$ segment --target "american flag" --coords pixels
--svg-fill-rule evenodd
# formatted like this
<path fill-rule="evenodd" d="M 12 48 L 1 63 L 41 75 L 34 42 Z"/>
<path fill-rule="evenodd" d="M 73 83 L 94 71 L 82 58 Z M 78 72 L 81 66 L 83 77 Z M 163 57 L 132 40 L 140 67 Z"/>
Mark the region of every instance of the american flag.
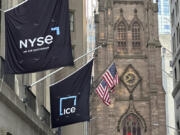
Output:
<path fill-rule="evenodd" d="M 103 80 L 101 82 L 96 89 L 96 91 L 106 105 L 110 105 L 111 99 L 110 101 L 109 95 L 107 83 Z"/>
<path fill-rule="evenodd" d="M 103 75 L 103 79 L 107 82 L 108 86 L 111 90 L 119 83 L 118 75 L 115 64 L 114 62 L 106 71 Z"/>

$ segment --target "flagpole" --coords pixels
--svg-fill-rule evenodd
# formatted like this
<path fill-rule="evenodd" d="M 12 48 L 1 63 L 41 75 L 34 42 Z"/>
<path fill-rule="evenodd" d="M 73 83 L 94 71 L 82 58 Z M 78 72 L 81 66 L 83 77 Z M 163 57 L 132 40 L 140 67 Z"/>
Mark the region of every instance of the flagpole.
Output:
<path fill-rule="evenodd" d="M 60 68 L 54 71 L 40 79 L 30 85 L 30 87 L 32 87 L 38 83 L 48 78 L 54 74 L 60 71 L 61 70 L 65 68 L 63 67 Z M 94 49 L 85 54 L 84 54 L 73 61 L 75 62 L 89 54 L 93 52 L 102 47 L 103 46 L 99 46 Z"/>
<path fill-rule="evenodd" d="M 77 72 L 84 67 L 91 61 L 95 58 L 94 57 L 90 59 L 87 63 L 80 67 L 78 69 L 71 73 L 69 75 L 62 79 L 48 86 L 52 86 L 60 82 L 61 82 L 67 78 L 68 78 Z"/>

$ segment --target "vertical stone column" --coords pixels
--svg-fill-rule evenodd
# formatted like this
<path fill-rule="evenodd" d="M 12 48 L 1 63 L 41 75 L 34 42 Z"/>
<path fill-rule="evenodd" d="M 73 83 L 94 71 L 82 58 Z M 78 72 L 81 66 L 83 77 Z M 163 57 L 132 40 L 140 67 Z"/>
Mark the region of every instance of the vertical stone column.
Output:
<path fill-rule="evenodd" d="M 156 64 L 155 66 L 156 57 L 155 53 L 156 51 L 155 44 L 153 42 L 148 44 L 148 54 L 149 52 L 148 56 L 149 60 L 148 58 L 149 64 L 148 62 L 149 71 L 148 69 L 149 75 L 149 84 L 150 92 L 149 90 L 150 96 L 150 115 L 151 121 L 150 119 L 151 123 L 150 122 L 151 131 L 152 135 L 158 135 L 158 127 L 155 125 L 159 124 L 158 117 L 158 112 L 157 97 L 157 93 L 156 76 Z"/>
<path fill-rule="evenodd" d="M 37 111 L 37 115 L 42 118 L 43 116 L 43 108 L 42 108 L 44 104 L 44 88 L 45 84 L 44 86 L 44 81 L 41 82 L 36 85 L 36 99 Z M 41 79 L 44 75 L 44 72 L 40 72 L 36 74 L 36 78 L 37 80 Z"/>
<path fill-rule="evenodd" d="M 150 14 L 149 19 L 151 15 L 152 16 L 149 24 L 150 32 L 150 39 L 148 42 L 148 56 L 149 76 L 150 96 L 150 107 L 151 113 L 150 111 L 151 117 L 151 125 L 152 135 L 165 134 L 166 134 L 166 127 L 165 122 L 166 124 L 165 109 L 165 94 L 162 87 L 162 79 L 161 60 L 161 46 L 158 37 L 158 31 L 157 12 L 157 5 L 152 3 L 148 5 L 150 5 L 149 8 Z"/>
<path fill-rule="evenodd" d="M 21 100 L 24 98 L 25 98 L 25 88 L 23 82 L 23 75 L 15 75 L 15 91 L 17 95 L 18 95 Z"/>
<path fill-rule="evenodd" d="M 149 94 L 151 94 L 150 99 L 150 115 L 151 121 L 150 125 L 151 123 L 150 127 L 151 131 L 151 135 L 159 135 L 159 130 L 158 132 L 159 127 L 158 114 L 157 98 L 157 93 L 155 92 L 150 91 L 152 92 Z"/>
<path fill-rule="evenodd" d="M 0 54 L 4 59 L 5 57 L 5 24 L 4 20 L 5 22 L 4 16 L 4 12 L 1 12 L 1 33 L 0 31 L 1 35 L 1 39 L 0 43 L 1 41 L 0 48 Z M 1 9 L 4 10 L 8 8 L 8 0 L 2 0 L 1 3 Z"/>
<path fill-rule="evenodd" d="M 154 24 L 153 22 L 154 31 L 153 29 L 154 32 L 155 40 L 159 40 L 158 26 L 158 3 L 153 3 L 153 18 L 154 22 L 153 20 Z"/>
<path fill-rule="evenodd" d="M 51 78 L 47 78 L 45 81 L 45 87 L 46 85 L 45 90 L 45 94 L 44 101 L 44 105 L 49 112 L 50 112 L 50 92 L 49 85 L 51 85 Z M 47 72 L 46 70 L 46 75 L 50 74 L 50 73 L 49 69 Z"/>

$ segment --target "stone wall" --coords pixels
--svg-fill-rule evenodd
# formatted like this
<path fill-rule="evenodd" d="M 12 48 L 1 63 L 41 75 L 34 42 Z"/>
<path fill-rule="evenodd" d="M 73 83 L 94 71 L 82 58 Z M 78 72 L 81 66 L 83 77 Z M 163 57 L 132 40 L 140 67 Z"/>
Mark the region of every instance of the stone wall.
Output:
<path fill-rule="evenodd" d="M 103 47 L 102 49 L 98 50 L 95 61 L 95 79 L 94 88 L 91 97 L 91 112 L 90 131 L 89 130 L 90 135 L 123 135 L 123 124 L 125 120 L 130 114 L 134 114 L 140 122 L 141 134 L 146 135 L 153 135 L 166 134 L 165 119 L 165 93 L 162 87 L 161 58 L 160 53 L 161 53 L 160 44 L 158 40 L 157 7 L 157 5 L 147 0 L 140 0 L 136 1 L 126 0 L 121 1 L 117 0 L 101 0 L 99 4 L 99 23 L 96 24 L 97 28 L 97 35 L 96 42 L 100 43 Z M 118 72 L 120 83 L 116 87 L 114 93 L 110 93 L 111 101 L 111 106 L 106 106 L 98 96 L 95 91 L 96 86 L 98 85 L 105 70 L 113 61 L 115 62 Z M 123 21 L 126 27 L 127 39 L 126 52 L 122 52 L 122 48 L 118 47 L 118 24 Z M 133 48 L 132 43 L 132 26 L 136 21 L 140 26 L 140 42 L 141 44 L 139 48 Z M 122 76 L 129 71 L 133 72 L 136 76 L 134 85 L 130 84 L 129 87 Z"/>

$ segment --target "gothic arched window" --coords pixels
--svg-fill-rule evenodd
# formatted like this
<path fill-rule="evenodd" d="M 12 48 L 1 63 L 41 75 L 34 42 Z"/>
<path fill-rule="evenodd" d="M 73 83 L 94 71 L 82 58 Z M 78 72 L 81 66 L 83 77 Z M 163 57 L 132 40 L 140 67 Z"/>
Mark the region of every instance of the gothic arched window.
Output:
<path fill-rule="evenodd" d="M 133 114 L 131 114 L 127 116 L 124 121 L 123 126 L 123 135 L 141 135 L 141 125 L 139 119 Z"/>
<path fill-rule="evenodd" d="M 126 24 L 125 26 L 124 22 L 120 22 L 118 26 L 118 30 L 117 28 L 118 32 L 118 46 L 121 47 L 126 47 L 127 43 L 127 35 Z"/>
<path fill-rule="evenodd" d="M 141 44 L 140 30 L 140 26 L 136 21 L 132 26 L 132 47 L 135 48 L 139 48 Z"/>

